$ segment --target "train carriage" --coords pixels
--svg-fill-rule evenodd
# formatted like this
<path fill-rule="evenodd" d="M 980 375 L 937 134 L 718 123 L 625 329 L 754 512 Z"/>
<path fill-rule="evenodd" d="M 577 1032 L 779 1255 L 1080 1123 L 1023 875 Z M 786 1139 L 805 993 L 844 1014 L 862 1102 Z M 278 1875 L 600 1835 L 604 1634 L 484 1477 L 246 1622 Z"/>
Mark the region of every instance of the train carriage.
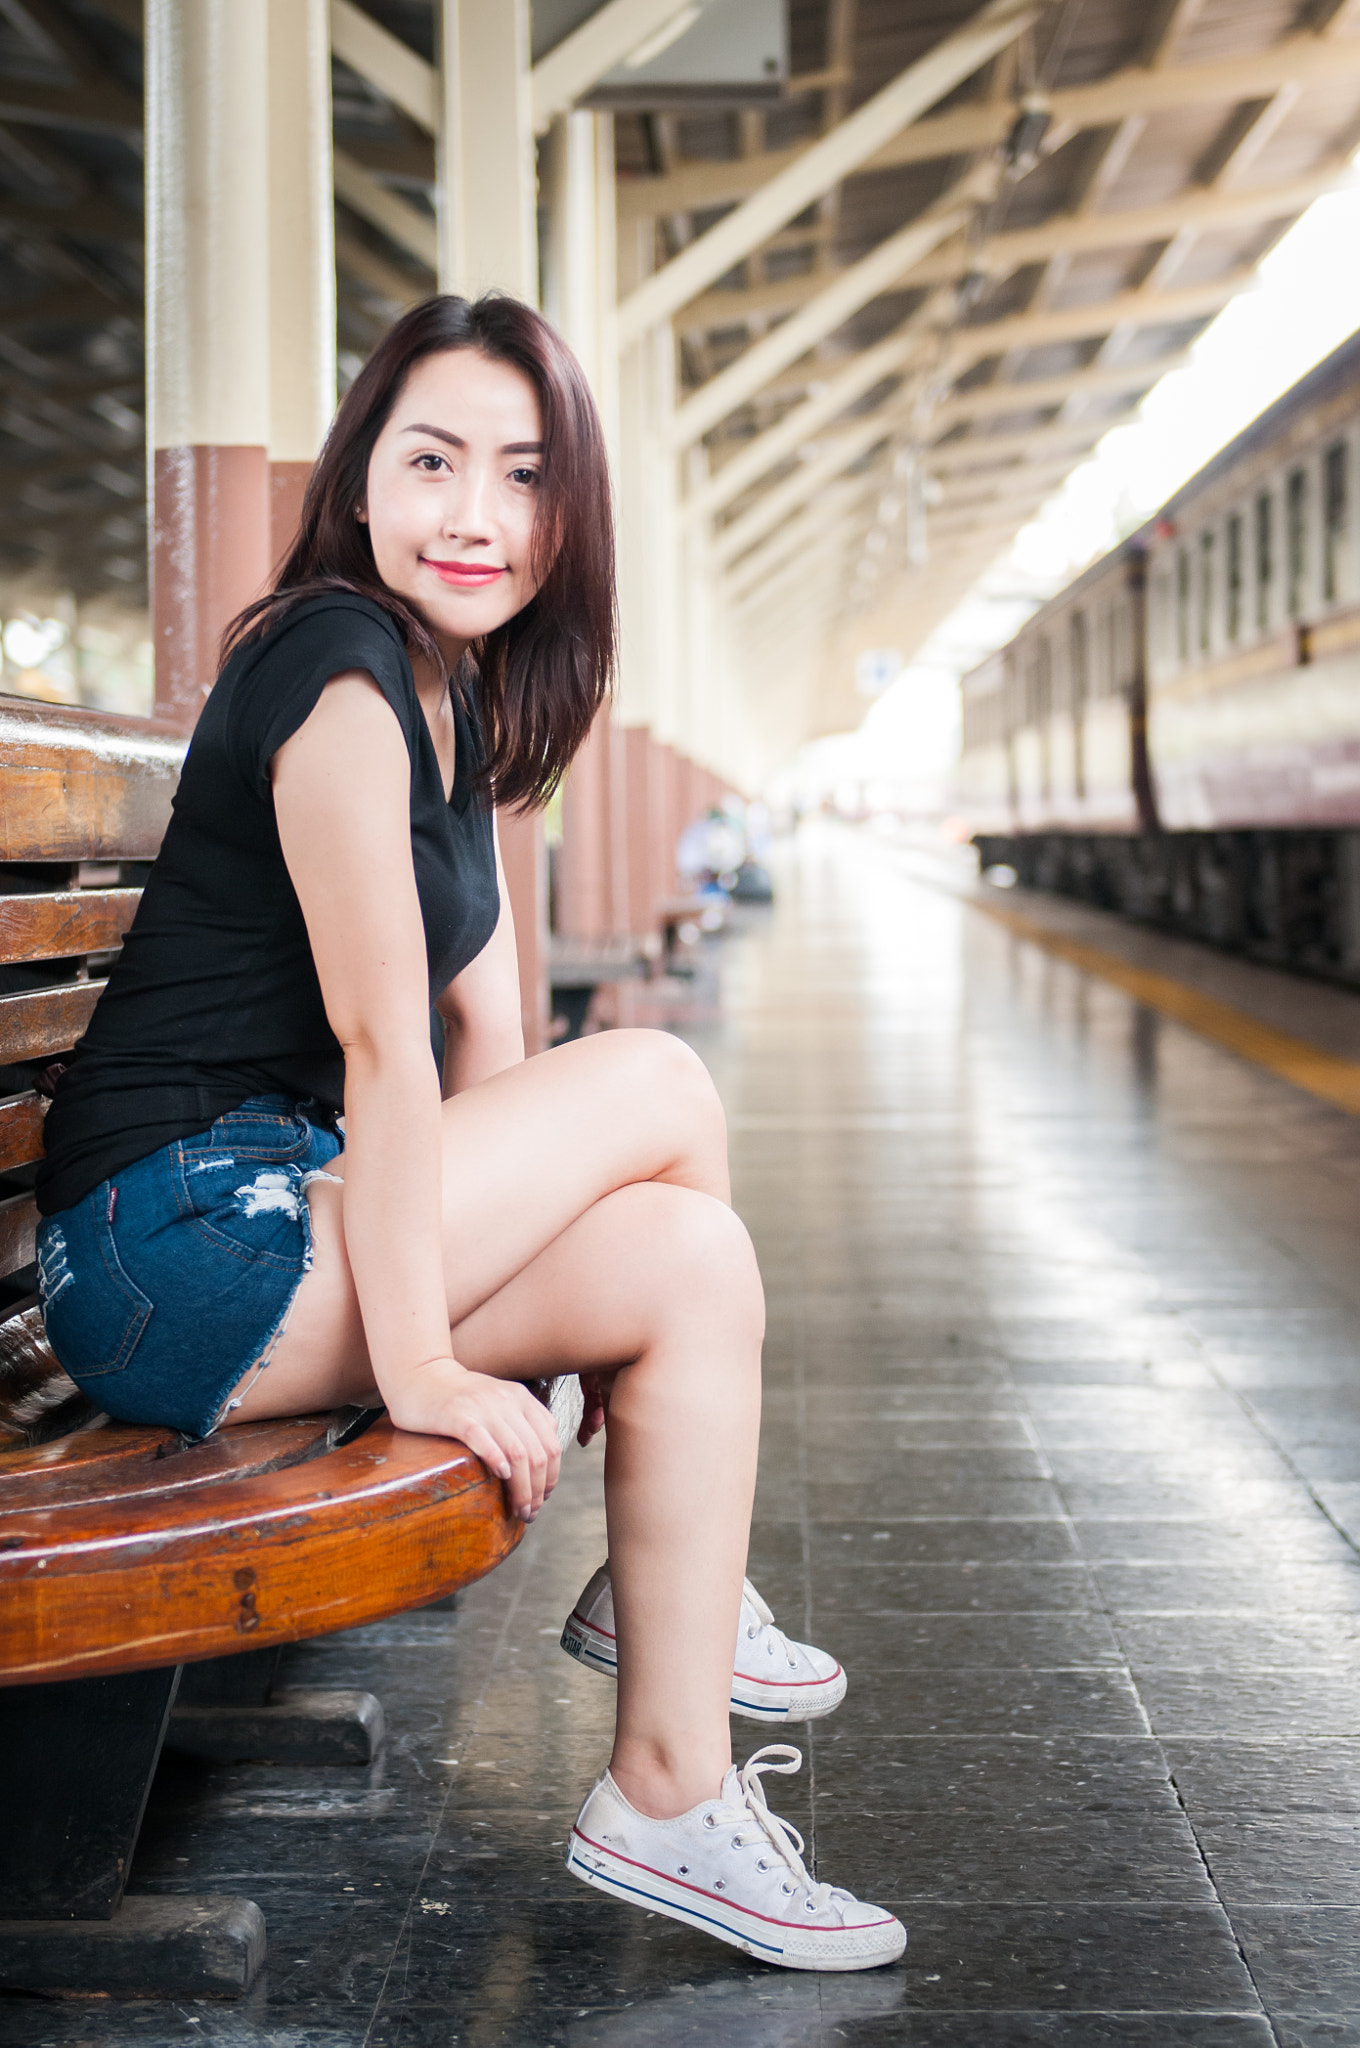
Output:
<path fill-rule="evenodd" d="M 959 801 L 987 864 L 1007 863 L 1030 885 L 1053 888 L 1284 964 L 1360 981 L 1360 335 L 1347 341 L 1236 438 L 1144 525 L 1037 612 L 1008 645 L 964 678 Z"/>

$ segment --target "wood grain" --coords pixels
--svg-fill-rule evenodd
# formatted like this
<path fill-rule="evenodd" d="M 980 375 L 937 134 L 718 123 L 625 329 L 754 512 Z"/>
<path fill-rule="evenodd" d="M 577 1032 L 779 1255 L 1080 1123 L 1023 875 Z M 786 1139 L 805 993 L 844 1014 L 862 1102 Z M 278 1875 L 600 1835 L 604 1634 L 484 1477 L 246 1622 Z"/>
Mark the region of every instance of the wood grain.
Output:
<path fill-rule="evenodd" d="M 0 1063 L 46 1058 L 71 1049 L 84 1031 L 106 983 L 102 980 L 66 984 L 59 987 L 0 997 Z"/>
<path fill-rule="evenodd" d="M 145 721 L 7 700 L 0 704 L 0 757 L 5 765 L 0 781 L 0 862 L 49 862 L 153 858 L 166 826 L 186 743 L 184 737 Z"/>
<path fill-rule="evenodd" d="M 106 951 L 118 946 L 131 923 L 142 893 L 136 888 L 120 888 L 105 890 L 75 891 L 0 897 L 0 964 L 19 964 Z"/>
<path fill-rule="evenodd" d="M 8 1518 L 23 1514 L 26 1527 L 35 1507 L 45 1513 L 69 1506 L 99 1506 L 137 1516 L 152 1494 L 178 1494 L 209 1483 L 244 1479 L 296 1465 L 328 1450 L 329 1414 L 226 1429 L 202 1442 L 186 1442 L 171 1430 L 145 1430 L 114 1424 L 40 1448 L 51 1451 L 65 1444 L 93 1446 L 106 1439 L 96 1452 L 28 1465 L 12 1456 L 0 1465 L 0 1539 L 8 1533 Z M 134 1438 L 132 1455 L 117 1455 L 120 1438 Z"/>
<path fill-rule="evenodd" d="M 36 1205 L 31 1195 L 16 1195 L 0 1202 L 0 1276 L 6 1276 L 29 1264 L 35 1256 L 34 1242 L 38 1219 Z"/>
<path fill-rule="evenodd" d="M 42 1157 L 42 1125 L 46 1104 L 35 1094 L 30 1092 L 0 1099 L 0 1171 L 9 1171 L 19 1166 L 29 1164 Z"/>
<path fill-rule="evenodd" d="M 373 1621 L 450 1592 L 483 1576 L 515 1548 L 525 1528 L 506 1508 L 504 1490 L 462 1444 L 399 1432 L 384 1417 L 360 1438 L 288 1469 L 218 1480 L 129 1504 L 103 1500 L 6 1516 L 0 1536 L 0 1670 L 6 1683 L 28 1683 L 200 1659 L 297 1640 Z M 239 1436 L 273 1425 L 245 1425 L 229 1434 Z"/>

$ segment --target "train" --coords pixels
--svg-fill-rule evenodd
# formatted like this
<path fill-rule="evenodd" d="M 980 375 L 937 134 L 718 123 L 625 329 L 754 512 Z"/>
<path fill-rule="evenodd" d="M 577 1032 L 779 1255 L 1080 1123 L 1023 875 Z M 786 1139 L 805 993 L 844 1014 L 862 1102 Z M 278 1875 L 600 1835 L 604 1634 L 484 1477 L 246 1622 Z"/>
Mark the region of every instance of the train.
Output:
<path fill-rule="evenodd" d="M 1012 640 L 962 679 L 963 733 L 956 802 L 985 868 L 1280 966 L 1360 986 L 1360 333 L 1344 342 L 1230 442 L 1152 517 L 1032 615 Z"/>

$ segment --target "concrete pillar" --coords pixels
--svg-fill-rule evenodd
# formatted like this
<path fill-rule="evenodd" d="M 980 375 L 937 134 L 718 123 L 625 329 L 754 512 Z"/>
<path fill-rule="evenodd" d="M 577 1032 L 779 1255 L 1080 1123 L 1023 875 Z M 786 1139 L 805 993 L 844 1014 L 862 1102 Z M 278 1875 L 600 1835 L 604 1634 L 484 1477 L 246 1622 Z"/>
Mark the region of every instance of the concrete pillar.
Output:
<path fill-rule="evenodd" d="M 272 562 L 278 563 L 294 539 L 306 484 L 331 422 L 336 402 L 336 312 L 330 38 L 327 0 L 268 0 L 269 240 L 270 423 L 269 460 Z"/>
<path fill-rule="evenodd" d="M 438 180 L 440 288 L 475 298 L 494 286 L 534 304 L 538 298 L 535 151 L 530 90 L 528 0 L 436 0 L 441 66 L 441 125 Z"/>
<path fill-rule="evenodd" d="M 569 343 L 592 384 L 615 470 L 617 465 L 618 417 L 617 351 L 614 333 L 615 219 L 612 117 L 575 111 L 554 121 L 545 144 L 543 194 L 546 231 L 540 256 L 544 311 Z M 571 770 L 562 797 L 562 842 L 557 855 L 557 922 L 560 932 L 586 944 L 602 944 L 629 934 L 625 849 L 620 841 L 623 752 L 606 714 L 602 714 Z"/>
<path fill-rule="evenodd" d="M 147 0 L 145 15 L 147 248 L 147 402 L 152 531 L 152 604 L 157 713 L 190 729 L 215 676 L 218 639 L 230 617 L 263 589 L 270 569 L 269 392 L 268 23 L 266 0 Z"/>
<path fill-rule="evenodd" d="M 475 298 L 494 286 L 534 304 L 538 295 L 535 163 L 529 76 L 528 0 L 436 0 L 440 67 L 441 122 L 438 181 L 440 289 Z M 541 816 L 500 813 L 501 844 L 518 945 L 526 1050 L 532 1056 L 548 1043 L 547 857 Z"/>

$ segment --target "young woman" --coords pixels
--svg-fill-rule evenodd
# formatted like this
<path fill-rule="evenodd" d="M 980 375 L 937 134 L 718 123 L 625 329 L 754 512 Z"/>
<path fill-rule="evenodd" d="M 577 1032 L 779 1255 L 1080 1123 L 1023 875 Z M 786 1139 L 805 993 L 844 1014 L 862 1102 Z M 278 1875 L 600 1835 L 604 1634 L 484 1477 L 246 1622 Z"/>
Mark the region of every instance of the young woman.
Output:
<path fill-rule="evenodd" d="M 515 949 L 490 807 L 541 802 L 562 775 L 607 693 L 613 658 L 612 536 L 603 438 L 583 375 L 551 327 L 515 300 L 436 298 L 389 332 L 348 392 L 310 482 L 299 537 L 267 596 L 237 619 L 190 747 L 168 832 L 107 993 L 59 1085 L 47 1124 L 39 1256 L 48 1333 L 63 1367 L 109 1413 L 205 1436 L 223 1423 L 381 1400 L 399 1427 L 461 1439 L 503 1479 L 515 1513 L 535 1518 L 559 1474 L 555 1426 L 521 1379 L 579 1372 L 588 1393 L 583 1439 L 608 1420 L 605 1483 L 610 1557 L 568 1620 L 565 1645 L 618 1677 L 617 1740 L 571 1834 L 568 1867 L 590 1884 L 792 1968 L 853 1970 L 895 1960 L 906 1942 L 898 1921 L 807 1874 L 796 1834 L 767 1812 L 760 1773 L 798 1768 L 798 1752 L 776 1748 L 732 1769 L 728 1705 L 761 1718 L 809 1718 L 837 1704 L 845 1681 L 832 1657 L 786 1641 L 743 1579 L 757 1447 L 762 1296 L 749 1240 L 729 1205 L 723 1117 L 702 1064 L 677 1039 L 654 1031 L 613 1031 L 524 1060 Z M 431 1004 L 445 1029 L 442 1085 L 431 1051 Z"/>

